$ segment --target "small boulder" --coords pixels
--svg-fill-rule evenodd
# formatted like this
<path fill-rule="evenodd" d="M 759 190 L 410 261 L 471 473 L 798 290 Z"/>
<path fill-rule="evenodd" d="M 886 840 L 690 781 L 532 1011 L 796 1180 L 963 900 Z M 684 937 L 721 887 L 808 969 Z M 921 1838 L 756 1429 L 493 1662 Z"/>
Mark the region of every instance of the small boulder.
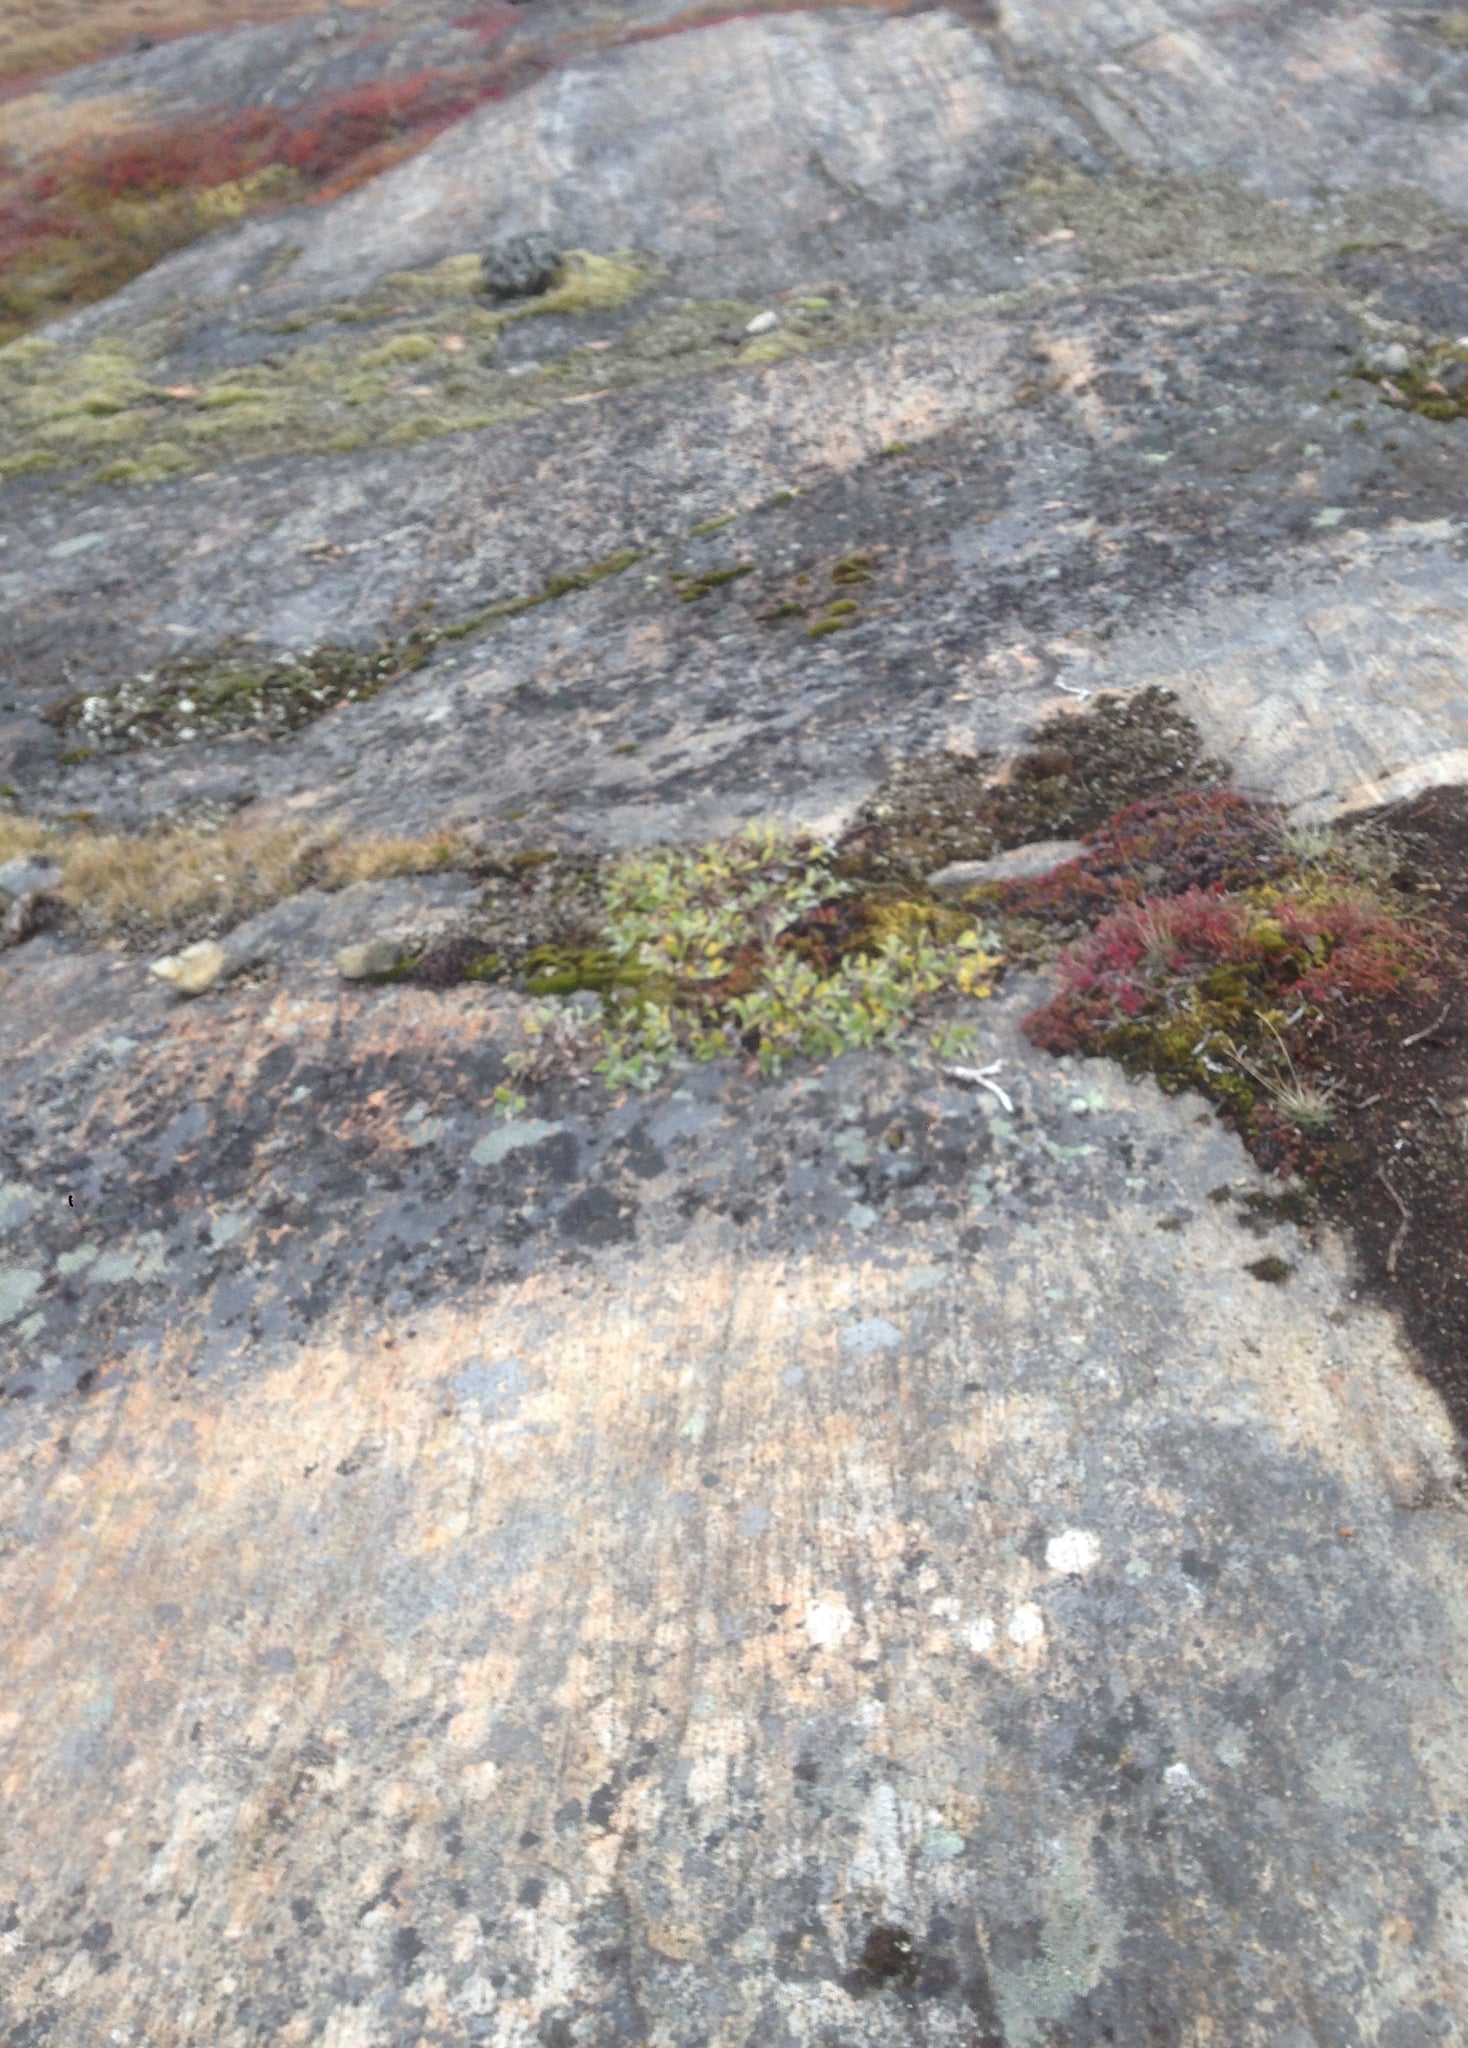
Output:
<path fill-rule="evenodd" d="M 1367 370 L 1378 374 L 1391 375 L 1399 374 L 1409 368 L 1411 358 L 1408 349 L 1400 342 L 1376 342 L 1368 345 L 1363 352 L 1363 364 Z"/>
<path fill-rule="evenodd" d="M 63 879 L 61 867 L 38 856 L 19 856 L 0 865 L 0 890 L 13 899 L 58 889 Z"/>
<path fill-rule="evenodd" d="M 772 332 L 779 326 L 778 316 L 774 311 L 768 309 L 756 315 L 745 324 L 744 333 L 750 336 L 757 336 Z"/>
<path fill-rule="evenodd" d="M 63 908 L 60 897 L 49 890 L 37 890 L 15 895 L 11 898 L 0 922 L 0 951 L 19 944 L 59 919 Z"/>
<path fill-rule="evenodd" d="M 226 971 L 227 956 L 223 947 L 215 940 L 205 940 L 186 947 L 177 954 L 163 957 L 151 964 L 149 971 L 152 976 L 166 983 L 181 997 L 195 997 L 205 992 L 219 981 Z"/>
<path fill-rule="evenodd" d="M 1030 843 L 982 860 L 953 863 L 927 877 L 929 886 L 935 888 L 968 887 L 984 883 L 1025 879 L 1045 873 L 1079 857 L 1087 850 L 1082 842 L 1057 840 Z"/>
<path fill-rule="evenodd" d="M 14 790 L 14 785 L 54 766 L 63 748 L 63 739 L 56 729 L 39 718 L 24 714 L 0 718 L 0 790 Z"/>
<path fill-rule="evenodd" d="M 344 947 L 336 954 L 336 965 L 341 978 L 350 981 L 366 981 L 390 974 L 402 961 L 405 953 L 401 942 L 392 938 L 381 937 Z"/>
<path fill-rule="evenodd" d="M 482 260 L 484 289 L 492 299 L 503 301 L 536 296 L 548 290 L 555 281 L 562 265 L 562 253 L 548 236 L 540 233 L 528 233 L 493 243 L 484 253 Z"/>

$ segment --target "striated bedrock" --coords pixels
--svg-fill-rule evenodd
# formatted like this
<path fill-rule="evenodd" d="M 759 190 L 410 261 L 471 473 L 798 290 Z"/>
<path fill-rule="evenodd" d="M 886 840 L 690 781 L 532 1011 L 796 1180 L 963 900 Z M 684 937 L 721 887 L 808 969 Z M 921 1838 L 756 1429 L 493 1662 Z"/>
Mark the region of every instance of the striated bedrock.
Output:
<path fill-rule="evenodd" d="M 701 26 L 655 5 L 604 22 L 567 5 L 475 25 L 400 6 L 176 42 L 48 83 L 45 112 L 147 88 L 162 115 L 270 89 L 309 94 L 504 41 L 527 58 L 513 88 L 351 194 L 228 226 L 0 357 L 0 800 L 49 856 L 54 834 L 195 825 L 347 833 L 337 883 L 302 849 L 196 1001 L 49 913 L 0 959 L 0 1727 L 0 2035 L 19 2048 L 652 2044 L 666 2048 L 1082 2048 L 1150 2041 L 1250 2048 L 1434 2048 L 1463 2024 L 1464 1584 L 1461 1447 L 1386 1298 L 1368 1295 L 1346 1244 L 1284 1205 L 1202 1100 L 1033 1047 L 1018 1028 L 1047 985 L 1016 968 L 970 1018 L 988 1087 L 910 1044 L 759 1074 L 728 1058 L 618 1091 L 569 1070 L 515 1096 L 527 1002 L 504 987 L 342 979 L 339 956 L 473 927 L 473 845 L 597 852 L 712 836 L 759 817 L 832 832 L 903 758 L 1009 755 L 1060 706 L 1162 685 L 1245 789 L 1323 818 L 1467 773 L 1468 40 L 1454 9 L 1000 2 L 963 12 L 798 11 Z M 567 256 L 538 299 L 490 301 L 475 268 L 489 241 L 533 232 Z M 442 872 L 403 875 L 391 835 L 441 835 Z"/>

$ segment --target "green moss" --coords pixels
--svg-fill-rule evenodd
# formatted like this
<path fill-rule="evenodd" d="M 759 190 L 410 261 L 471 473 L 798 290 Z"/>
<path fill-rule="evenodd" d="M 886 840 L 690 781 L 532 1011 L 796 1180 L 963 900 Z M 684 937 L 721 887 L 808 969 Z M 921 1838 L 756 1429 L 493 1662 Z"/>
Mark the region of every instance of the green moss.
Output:
<path fill-rule="evenodd" d="M 431 334 L 410 331 L 391 337 L 386 341 L 362 354 L 357 360 L 359 370 L 366 371 L 383 367 L 419 361 L 439 354 L 439 344 Z"/>
<path fill-rule="evenodd" d="M 539 589 L 522 597 L 500 601 L 476 612 L 450 626 L 439 629 L 436 637 L 447 640 L 461 639 L 497 619 L 515 616 L 572 593 L 588 589 L 603 581 L 621 574 L 646 556 L 645 549 L 622 550 L 585 567 L 553 576 Z"/>
<path fill-rule="evenodd" d="M 54 450 L 31 449 L 20 451 L 0 459 L 0 477 L 6 478 L 38 473 L 55 467 L 60 459 Z"/>
<path fill-rule="evenodd" d="M 727 513 L 698 524 L 689 529 L 690 537 L 704 537 L 719 531 L 736 521 L 737 514 Z"/>
<path fill-rule="evenodd" d="M 535 317 L 551 314 L 574 314 L 618 309 L 645 286 L 650 272 L 647 262 L 628 250 L 605 256 L 575 249 L 565 255 L 558 282 L 546 293 L 516 309 L 507 317 Z"/>
<path fill-rule="evenodd" d="M 645 990 L 654 982 L 652 972 L 634 955 L 617 954 L 603 947 L 545 946 L 532 951 L 523 965 L 524 984 L 529 993 L 539 996 L 563 996 L 585 990 L 603 994 L 616 990 Z"/>
<path fill-rule="evenodd" d="M 676 576 L 677 593 L 681 602 L 688 603 L 699 601 L 717 589 L 754 573 L 754 563 L 743 561 L 723 568 L 702 572 L 693 576 Z"/>
<path fill-rule="evenodd" d="M 480 258 L 455 257 L 429 271 L 386 278 L 357 297 L 267 328 L 300 343 L 248 368 L 230 369 L 191 392 L 168 362 L 173 338 L 167 321 L 79 350 L 25 341 L 0 350 L 0 464 L 52 454 L 56 467 L 83 473 L 105 464 L 113 481 L 151 481 L 157 468 L 126 448 L 139 470 L 119 469 L 123 443 L 151 439 L 166 411 L 168 439 L 186 450 L 191 468 L 276 453 L 341 452 L 493 427 L 560 405 L 568 394 L 622 389 L 727 367 L 740 358 L 742 327 L 756 308 L 731 299 L 664 307 L 616 332 L 609 349 L 571 351 L 543 369 L 515 376 L 496 363 L 492 343 L 514 323 L 556 315 L 572 319 L 616 312 L 654 281 L 655 265 L 631 253 L 571 252 L 556 286 L 536 300 L 491 309 L 479 289 Z M 774 341 L 780 349 L 838 346 L 913 322 L 887 311 L 844 302 L 824 311 L 792 309 Z"/>
<path fill-rule="evenodd" d="M 55 724 L 81 732 L 91 746 L 108 753 L 242 732 L 273 738 L 301 728 L 339 703 L 365 701 L 423 664 L 441 642 L 459 640 L 497 620 L 516 615 L 616 576 L 644 557 L 642 550 L 624 550 L 582 568 L 553 576 L 536 592 L 492 605 L 447 626 L 422 625 L 410 634 L 361 649 L 332 644 L 300 654 L 259 661 L 242 642 L 211 656 L 174 661 L 153 672 L 129 678 L 110 689 L 71 699 L 47 714 Z M 145 481 L 173 473 L 183 452 L 162 447 L 148 452 L 158 464 L 150 473 L 141 462 L 116 466 L 128 472 L 120 481 Z"/>
<path fill-rule="evenodd" d="M 1268 1255 L 1248 1264 L 1245 1269 L 1260 1282 L 1277 1285 L 1285 1283 L 1294 1275 L 1295 1267 L 1277 1255 Z"/>
<path fill-rule="evenodd" d="M 808 626 L 806 638 L 815 639 L 831 635 L 857 623 L 861 616 L 861 607 L 855 600 L 841 599 L 830 604 L 824 615 Z"/>
<path fill-rule="evenodd" d="M 1413 359 L 1406 370 L 1388 375 L 1369 367 L 1357 366 L 1356 377 L 1381 387 L 1388 387 L 1420 416 L 1442 424 L 1468 418 L 1468 377 L 1463 374 L 1468 365 L 1468 348 L 1456 346 L 1451 349 L 1433 351 Z"/>
<path fill-rule="evenodd" d="M 831 581 L 838 585 L 854 585 L 870 580 L 872 569 L 870 558 L 862 554 L 852 554 L 837 561 L 831 569 Z"/>

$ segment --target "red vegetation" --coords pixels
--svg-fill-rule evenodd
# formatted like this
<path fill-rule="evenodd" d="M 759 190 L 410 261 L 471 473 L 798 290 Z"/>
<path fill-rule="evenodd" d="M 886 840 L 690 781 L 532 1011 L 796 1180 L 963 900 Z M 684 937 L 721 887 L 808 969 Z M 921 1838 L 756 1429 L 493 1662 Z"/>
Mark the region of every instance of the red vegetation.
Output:
<path fill-rule="evenodd" d="M 495 3 L 455 18 L 453 26 L 473 33 L 477 42 L 485 44 L 497 41 L 523 19 L 521 6 L 504 4 L 504 0 L 495 0 Z"/>
<path fill-rule="evenodd" d="M 200 115 L 185 123 L 141 129 L 71 148 L 43 167 L 27 183 L 33 200 L 51 200 L 78 191 L 110 198 L 156 196 L 169 191 L 205 188 L 243 179 L 272 164 L 282 165 L 315 182 L 338 176 L 367 151 L 409 136 L 417 139 L 465 115 L 497 88 L 465 73 L 429 69 L 406 77 L 376 81 L 311 101 L 288 111 L 256 106 L 236 114 Z"/>
<path fill-rule="evenodd" d="M 1191 889 L 1221 890 L 1245 886 L 1290 865 L 1281 853 L 1279 811 L 1232 791 L 1207 789 L 1145 799 L 1124 808 L 1088 837 L 1089 850 L 1079 858 L 1036 878 L 1001 885 L 998 901 L 1005 912 L 1051 924 L 1092 924 L 1119 904 L 1140 902 L 1152 895 L 1179 895 Z"/>
<path fill-rule="evenodd" d="M 73 145 L 0 183 L 0 270 L 9 274 L 0 290 L 0 338 L 105 294 L 217 223 L 217 217 L 194 205 L 195 195 L 276 169 L 283 175 L 270 193 L 257 195 L 254 205 L 328 200 L 419 148 L 439 131 L 505 90 L 504 82 L 481 68 L 434 70 L 371 82 L 285 110 L 258 106 L 239 112 L 214 112 Z"/>
<path fill-rule="evenodd" d="M 1057 994 L 1026 1021 L 1032 1041 L 1053 1052 L 1099 1050 L 1110 1033 L 1156 1011 L 1194 1016 L 1239 1012 L 1235 1027 L 1242 1036 L 1261 1010 L 1322 1010 L 1353 999 L 1380 997 L 1424 976 L 1429 950 L 1426 934 L 1398 917 L 1345 892 L 1312 900 L 1269 891 L 1266 900 L 1194 889 L 1180 896 L 1155 898 L 1114 911 L 1061 962 Z"/>

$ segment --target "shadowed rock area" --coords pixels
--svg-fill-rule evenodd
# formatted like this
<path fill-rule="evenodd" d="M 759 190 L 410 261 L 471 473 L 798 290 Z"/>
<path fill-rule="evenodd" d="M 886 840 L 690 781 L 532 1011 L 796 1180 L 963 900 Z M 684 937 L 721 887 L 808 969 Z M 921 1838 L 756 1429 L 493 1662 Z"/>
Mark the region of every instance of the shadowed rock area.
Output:
<path fill-rule="evenodd" d="M 1461 11 L 1332 0 L 1019 0 L 928 11 L 807 7 L 715 20 L 651 5 L 451 10 L 403 2 L 188 32 L 39 81 L 0 105 L 0 143 L 249 118 L 432 71 L 474 104 L 379 136 L 351 188 L 265 186 L 110 293 L 0 348 L 0 1784 L 0 2043 L 6 2048 L 412 2048 L 483 2041 L 497 2048 L 1448 2048 L 1468 2012 L 1463 1392 L 1413 1322 L 1414 1146 L 1468 1158 L 1463 988 L 1448 968 L 1378 989 L 1385 1043 L 1417 1046 L 1411 1102 L 1328 1078 L 1311 1112 L 1338 1146 L 1320 1205 L 1228 1107 L 1026 1035 L 1076 932 L 1036 933 L 982 879 L 1078 858 L 1108 814 L 1178 787 L 1239 790 L 1298 865 L 1350 846 L 1353 886 L 1432 937 L 1468 892 L 1393 834 L 1415 798 L 1468 785 L 1468 27 Z M 870 968 L 868 1030 L 778 1056 L 768 997 L 856 903 L 890 935 L 846 961 L 943 959 L 911 1017 Z M 695 985 L 670 920 L 634 955 L 613 939 L 717 840 L 763 822 L 789 914 L 712 936 Z M 1078 797 L 1055 720 L 1137 705 L 1137 761 Z M 1383 1205 L 1385 1239 L 1349 1237 L 1351 1175 Z M 213 940 L 192 1000 L 149 969 Z M 979 894 L 940 902 L 950 863 Z"/>

